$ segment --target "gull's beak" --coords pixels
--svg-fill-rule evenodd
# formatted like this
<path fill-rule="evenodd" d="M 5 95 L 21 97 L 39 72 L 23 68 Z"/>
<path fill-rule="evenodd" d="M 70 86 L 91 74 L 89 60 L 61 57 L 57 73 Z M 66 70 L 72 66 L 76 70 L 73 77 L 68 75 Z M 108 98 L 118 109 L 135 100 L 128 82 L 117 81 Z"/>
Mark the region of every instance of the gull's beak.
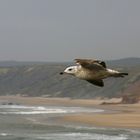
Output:
<path fill-rule="evenodd" d="M 67 74 L 67 71 L 65 70 L 61 72 L 60 71 L 60 75 Z"/>
<path fill-rule="evenodd" d="M 63 75 L 64 73 L 65 72 L 60 72 L 60 75 Z"/>

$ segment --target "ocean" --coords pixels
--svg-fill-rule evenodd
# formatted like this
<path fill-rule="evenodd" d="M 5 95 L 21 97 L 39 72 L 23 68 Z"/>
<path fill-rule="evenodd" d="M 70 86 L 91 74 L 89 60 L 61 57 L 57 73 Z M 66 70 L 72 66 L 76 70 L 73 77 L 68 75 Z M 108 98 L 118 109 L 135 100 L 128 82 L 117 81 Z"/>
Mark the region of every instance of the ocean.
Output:
<path fill-rule="evenodd" d="M 128 129 L 110 128 L 106 128 L 98 127 L 76 124 L 69 124 L 61 123 L 55 118 L 65 115 L 77 113 L 94 113 L 101 112 L 101 113 L 105 110 L 92 108 L 79 107 L 75 107 L 53 106 L 35 106 L 13 105 L 0 105 L 0 140 L 140 140 L 140 130 L 138 129 Z"/>

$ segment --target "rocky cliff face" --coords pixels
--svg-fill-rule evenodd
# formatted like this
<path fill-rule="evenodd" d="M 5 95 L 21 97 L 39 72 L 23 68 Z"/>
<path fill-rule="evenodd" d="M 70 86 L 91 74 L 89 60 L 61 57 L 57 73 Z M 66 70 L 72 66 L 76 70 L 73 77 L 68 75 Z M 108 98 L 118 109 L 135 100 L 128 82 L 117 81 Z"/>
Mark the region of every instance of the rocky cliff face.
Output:
<path fill-rule="evenodd" d="M 138 99 L 140 96 L 140 59 L 133 59 L 138 61 L 136 61 L 136 62 L 129 58 L 130 59 L 112 61 L 108 61 L 107 64 L 108 67 L 117 69 L 121 71 L 127 72 L 130 74 L 124 78 L 110 78 L 103 80 L 105 81 L 105 85 L 103 88 L 97 87 L 85 81 L 81 80 L 78 79 L 68 75 L 63 75 L 62 77 L 59 73 L 64 70 L 64 68 L 72 64 L 68 63 L 40 63 L 36 62 L 32 63 L 27 63 L 21 64 L 23 63 L 18 62 L 18 64 L 10 65 L 1 65 L 0 70 L 0 95 L 17 95 L 17 94 L 29 96 L 35 96 L 56 97 L 60 97 L 83 98 L 106 97 L 110 98 L 113 97 L 118 97 L 122 96 L 127 97 L 133 95 L 135 95 Z M 129 65 L 129 61 L 131 62 Z M 130 64 L 132 63 L 133 65 Z"/>

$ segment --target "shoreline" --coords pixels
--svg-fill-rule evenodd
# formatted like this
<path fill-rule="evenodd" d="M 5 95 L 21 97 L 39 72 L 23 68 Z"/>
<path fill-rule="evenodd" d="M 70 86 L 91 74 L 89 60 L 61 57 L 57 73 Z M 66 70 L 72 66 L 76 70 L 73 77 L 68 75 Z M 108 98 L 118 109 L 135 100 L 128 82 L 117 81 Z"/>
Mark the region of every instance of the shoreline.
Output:
<path fill-rule="evenodd" d="M 31 105 L 42 106 L 46 105 L 53 106 L 65 106 L 82 107 L 102 109 L 106 111 L 103 112 L 91 113 L 84 114 L 86 113 L 81 113 L 69 114 L 57 117 L 56 120 L 57 122 L 69 124 L 78 124 L 94 126 L 99 127 L 104 127 L 123 128 L 129 128 L 127 129 L 134 128 L 140 128 L 140 103 L 134 104 L 115 104 L 121 100 L 119 99 L 112 99 L 107 101 L 112 102 L 112 104 L 106 105 L 101 105 L 103 102 L 108 100 L 92 99 L 80 99 L 60 98 L 53 98 L 35 97 L 31 97 L 11 96 L 0 96 L 0 104 L 5 102 L 18 103 L 16 104 L 27 105 Z"/>

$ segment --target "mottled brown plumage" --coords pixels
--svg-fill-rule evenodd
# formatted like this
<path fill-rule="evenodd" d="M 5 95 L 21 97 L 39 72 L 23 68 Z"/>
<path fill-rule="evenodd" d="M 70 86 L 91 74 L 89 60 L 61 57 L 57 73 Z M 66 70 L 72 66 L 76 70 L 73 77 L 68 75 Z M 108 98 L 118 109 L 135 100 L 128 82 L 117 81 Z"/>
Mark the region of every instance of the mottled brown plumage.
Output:
<path fill-rule="evenodd" d="M 124 77 L 124 75 L 128 75 L 128 73 L 122 73 L 118 71 L 110 69 L 107 68 L 105 63 L 104 61 L 88 59 L 75 59 L 77 66 L 72 66 L 65 69 L 64 72 L 59 73 L 61 74 L 66 73 L 72 75 L 73 75 L 78 78 L 85 80 L 91 83 L 92 84 L 102 87 L 104 86 L 103 78 L 104 79 L 108 77 Z"/>

